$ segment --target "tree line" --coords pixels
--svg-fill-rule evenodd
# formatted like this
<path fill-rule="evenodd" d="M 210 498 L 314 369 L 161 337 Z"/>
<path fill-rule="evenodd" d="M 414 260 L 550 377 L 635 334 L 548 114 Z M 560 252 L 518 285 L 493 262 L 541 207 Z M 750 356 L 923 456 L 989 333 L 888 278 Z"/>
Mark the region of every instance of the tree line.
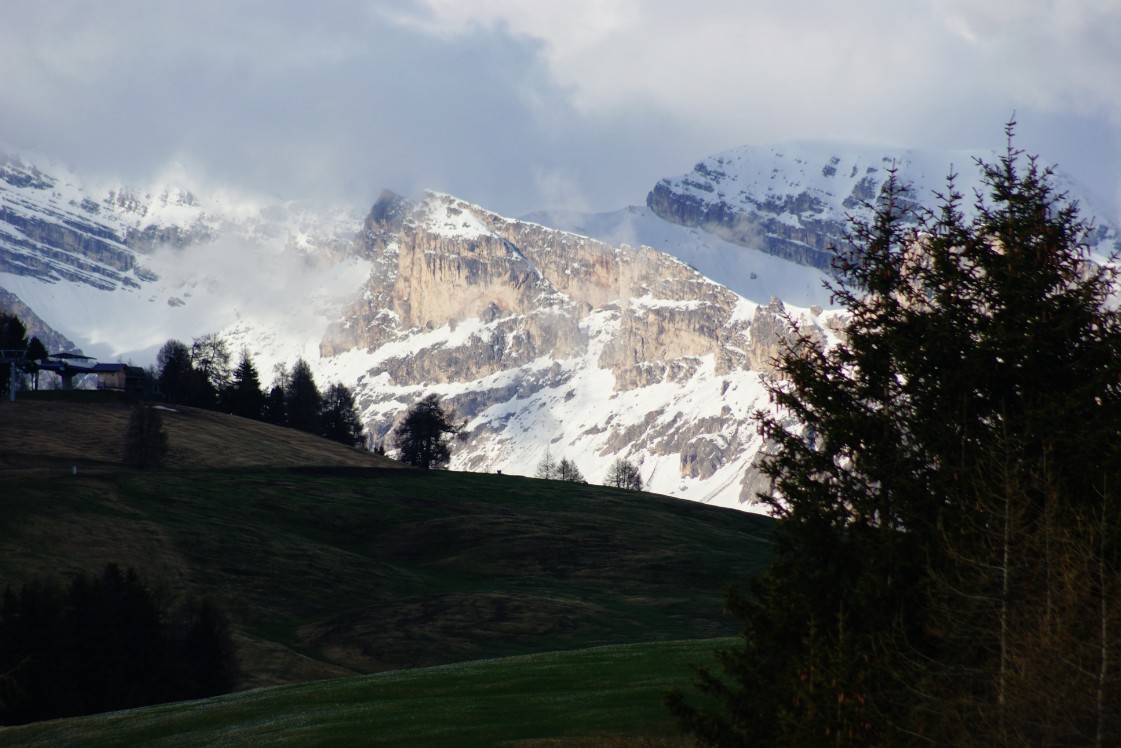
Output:
<path fill-rule="evenodd" d="M 166 342 L 158 352 L 156 373 L 161 393 L 172 403 L 223 411 L 236 415 L 305 431 L 352 446 L 362 446 L 367 438 L 358 412 L 353 390 L 341 383 L 331 383 L 324 392 L 319 390 L 309 364 L 300 357 L 290 369 L 278 365 L 272 384 L 266 389 L 262 387 L 259 373 L 248 351 L 243 350 L 236 366 L 231 368 L 231 357 L 225 341 L 217 335 L 209 334 L 195 339 L 190 346 L 175 339 Z"/>
<path fill-rule="evenodd" d="M 536 470 L 536 478 L 583 483 L 587 482 L 575 462 L 563 456 L 559 462 L 553 458 L 551 451 L 547 449 Z M 604 485 L 628 490 L 639 491 L 643 489 L 643 483 L 638 465 L 620 456 L 614 460 L 605 477 Z"/>
<path fill-rule="evenodd" d="M 263 387 L 259 372 L 249 352 L 243 349 L 235 367 L 226 341 L 217 333 L 196 337 L 189 345 L 173 338 L 165 342 L 157 354 L 156 365 L 148 370 L 148 376 L 158 384 L 159 393 L 169 403 L 220 411 L 281 426 L 295 428 L 353 446 L 363 446 L 368 438 L 357 409 L 354 390 L 340 383 L 333 383 L 321 392 L 308 363 L 300 357 L 290 369 L 278 364 L 271 385 Z M 455 423 L 455 413 L 440 403 L 438 395 L 430 394 L 413 404 L 392 433 L 392 443 L 401 462 L 422 468 L 445 467 L 450 461 L 452 437 L 463 437 L 463 424 Z M 139 467 L 159 466 L 168 448 L 159 413 L 143 406 L 133 410 L 125 440 L 126 463 Z M 0 312 L 0 348 L 27 351 L 27 363 L 20 370 L 32 372 L 33 362 L 46 357 L 48 352 L 37 338 L 27 338 L 25 325 L 15 316 Z M 632 490 L 644 488 L 638 466 L 622 457 L 612 463 L 605 480 L 605 485 Z M 537 477 L 586 483 L 576 463 L 566 457 L 555 463 L 547 453 L 537 470 Z M 0 366 L 0 390 L 7 392 L 9 368 Z M 385 452 L 380 445 L 374 451 Z"/>
<path fill-rule="evenodd" d="M 47 578 L 28 582 L 16 589 L 6 586 L 0 606 L 0 724 L 14 724 L 137 707 L 170 701 L 200 698 L 230 692 L 236 684 L 238 669 L 231 629 L 224 612 L 211 600 L 202 598 L 174 604 L 146 584 L 134 570 L 110 564 L 99 574 L 77 574 L 65 584 Z"/>
<path fill-rule="evenodd" d="M 1092 261 L 1078 207 L 1055 189 L 1051 172 L 1014 147 L 1010 122 L 1007 151 L 993 164 L 978 162 L 985 185 L 967 219 L 952 174 L 934 209 L 923 209 L 892 174 L 869 222 L 853 222 L 850 244 L 837 252 L 834 294 L 851 315 L 843 341 L 828 348 L 803 334 L 781 357 L 769 391 L 779 411 L 757 415 L 767 446 L 763 466 L 773 489 L 761 497 L 776 516 L 773 564 L 727 602 L 743 623 L 742 639 L 698 674 L 697 693 L 673 692 L 666 701 L 702 744 L 719 746 L 1120 745 L 1121 729 L 1121 317 L 1116 306 L 1117 266 Z"/>

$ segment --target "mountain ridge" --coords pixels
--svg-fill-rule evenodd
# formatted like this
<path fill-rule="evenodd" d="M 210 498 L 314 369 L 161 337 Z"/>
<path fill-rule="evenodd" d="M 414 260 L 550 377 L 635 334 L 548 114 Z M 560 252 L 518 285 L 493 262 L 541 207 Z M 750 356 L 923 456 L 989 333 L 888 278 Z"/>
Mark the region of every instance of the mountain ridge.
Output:
<path fill-rule="evenodd" d="M 54 263 L 99 263 L 96 250 L 84 255 L 78 215 L 102 227 L 88 236 L 130 256 L 123 268 L 85 275 L 0 269 L 0 287 L 83 346 L 98 345 L 151 354 L 167 339 L 220 331 L 235 352 L 244 347 L 264 373 L 303 356 L 322 385 L 337 380 L 355 389 L 365 424 L 383 444 L 408 405 L 430 392 L 438 394 L 467 421 L 468 440 L 455 445 L 452 468 L 530 474 L 545 455 L 570 458 L 591 481 L 601 481 L 616 456 L 639 461 L 645 482 L 660 493 L 746 509 L 764 482 L 752 465 L 762 443 L 750 422 L 753 411 L 770 407 L 762 382 L 795 323 L 824 341 L 836 335 L 843 321 L 830 304 L 822 258 L 844 237 L 845 218 L 875 200 L 891 162 L 917 176 L 918 191 L 934 189 L 938 153 L 890 157 L 875 149 L 838 155 L 822 145 L 737 149 L 705 159 L 691 173 L 657 182 L 645 206 L 598 214 L 545 211 L 514 220 L 450 195 L 432 192 L 415 201 L 384 191 L 365 216 L 308 214 L 280 204 L 211 205 L 191 192 L 156 189 L 142 193 L 147 203 L 120 199 L 121 190 L 90 197 L 70 174 L 61 178 L 23 162 L 0 173 L 0 220 L 19 213 L 19 220 L 0 223 L 0 251 L 31 258 L 26 243 L 7 241 L 30 220 L 60 225 L 71 237 L 42 253 Z M 1102 222 L 1093 236 L 1098 253 L 1119 246 L 1116 229 Z M 175 213 L 183 223 L 145 220 Z"/>

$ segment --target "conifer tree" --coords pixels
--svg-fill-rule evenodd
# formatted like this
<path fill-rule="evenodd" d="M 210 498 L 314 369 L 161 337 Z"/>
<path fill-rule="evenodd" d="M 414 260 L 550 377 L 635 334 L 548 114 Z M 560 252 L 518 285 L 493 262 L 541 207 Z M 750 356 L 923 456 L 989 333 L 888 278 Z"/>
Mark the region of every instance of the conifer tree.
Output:
<path fill-rule="evenodd" d="M 440 405 L 438 396 L 431 393 L 409 408 L 404 418 L 394 431 L 394 442 L 402 462 L 423 469 L 438 468 L 448 465 L 451 453 L 447 438 L 460 434 L 463 428 L 454 423 L 454 414 L 448 412 Z"/>
<path fill-rule="evenodd" d="M 266 397 L 262 391 L 258 373 L 247 350 L 243 350 L 239 363 L 234 371 L 229 385 L 223 393 L 222 399 L 224 407 L 232 414 L 258 420 L 262 419 Z"/>
<path fill-rule="evenodd" d="M 31 337 L 28 341 L 27 346 L 26 363 L 23 369 L 31 374 L 33 378 L 33 386 L 34 390 L 39 390 L 39 384 L 40 362 L 48 357 L 48 352 L 45 346 L 38 337 Z"/>
<path fill-rule="evenodd" d="M 274 364 L 274 377 L 273 382 L 266 396 L 263 408 L 263 421 L 280 426 L 288 426 L 286 399 L 286 394 L 290 386 L 290 375 L 283 363 Z"/>
<path fill-rule="evenodd" d="M 1121 740 L 1117 667 L 1110 631 L 1118 613 L 1108 600 L 1121 570 L 1114 493 L 1121 471 L 1121 321 L 1109 301 L 1116 279 L 1113 269 L 1090 262 L 1076 206 L 1054 191 L 1051 173 L 1013 147 L 1010 123 L 1008 149 L 995 165 L 979 163 L 986 189 L 967 220 L 951 177 L 935 211 L 920 211 L 892 173 L 870 223 L 854 223 L 850 245 L 837 253 L 835 295 L 850 313 L 845 339 L 828 350 L 805 336 L 781 358 L 770 391 L 780 413 L 758 415 L 771 448 L 763 466 L 774 486 L 764 499 L 777 516 L 774 564 L 728 604 L 744 621 L 743 645 L 718 653 L 719 671 L 702 670 L 697 684 L 720 708 L 696 706 L 680 691 L 667 700 L 686 728 L 710 745 L 1113 744 Z M 1073 702 L 1025 695 L 1055 693 L 1030 680 L 1062 660 L 1087 662 L 1075 629 L 1097 642 L 1095 666 L 1062 672 L 1098 697 Z M 1099 570 L 1085 585 L 1068 584 L 1079 565 Z"/>
<path fill-rule="evenodd" d="M 160 391 L 169 402 L 186 405 L 195 405 L 202 399 L 199 394 L 201 380 L 192 363 L 190 347 L 180 341 L 171 338 L 163 345 L 157 355 L 158 381 Z"/>
<path fill-rule="evenodd" d="M 310 367 L 306 361 L 301 358 L 296 361 L 291 370 L 288 384 L 284 391 L 285 397 L 285 409 L 288 426 L 312 433 L 319 433 L 319 423 L 322 399 Z"/>
<path fill-rule="evenodd" d="M 351 446 L 362 446 L 366 440 L 365 430 L 358 412 L 353 392 L 343 384 L 336 383 L 329 386 L 323 398 L 320 420 L 321 434 L 327 438 Z"/>
<path fill-rule="evenodd" d="M 27 351 L 28 341 L 26 335 L 26 327 L 16 315 L 0 311 L 0 350 L 9 351 Z M 0 394 L 7 395 L 12 385 L 11 374 L 12 368 L 8 363 L 0 364 Z"/>
<path fill-rule="evenodd" d="M 586 482 L 583 475 L 575 463 L 571 460 L 567 458 L 562 458 L 556 469 L 556 478 L 560 480 L 572 482 L 582 483 Z"/>
<path fill-rule="evenodd" d="M 223 612 L 208 598 L 186 606 L 170 607 L 167 595 L 152 590 L 135 571 L 108 564 L 100 574 L 78 574 L 65 587 L 50 579 L 27 582 L 20 589 L 5 588 L 0 610 L 0 724 L 12 724 L 136 707 L 165 701 L 210 696 L 233 690 L 238 672 L 231 628 Z"/>

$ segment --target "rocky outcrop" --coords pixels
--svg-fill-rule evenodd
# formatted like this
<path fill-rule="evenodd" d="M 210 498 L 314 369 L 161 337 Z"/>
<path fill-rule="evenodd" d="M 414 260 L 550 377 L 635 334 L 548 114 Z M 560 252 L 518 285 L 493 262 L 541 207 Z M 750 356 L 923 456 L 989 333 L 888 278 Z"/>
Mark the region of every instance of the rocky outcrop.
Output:
<path fill-rule="evenodd" d="M 383 369 L 396 381 L 446 382 L 471 380 L 545 357 L 556 360 L 586 355 L 590 341 L 588 321 L 597 311 L 610 317 L 614 332 L 599 346 L 598 365 L 616 375 L 618 387 L 626 388 L 665 377 L 672 362 L 709 355 L 719 358 L 721 371 L 747 363 L 743 355 L 730 357 L 723 342 L 739 339 L 746 345 L 746 323 L 731 320 L 740 299 L 672 258 L 646 248 L 613 247 L 587 238 L 497 216 L 447 196 L 434 195 L 406 211 L 400 201 L 383 195 L 367 220 L 365 249 L 375 266 L 361 298 L 325 336 L 320 353 L 328 357 L 356 347 L 372 350 L 387 342 L 446 327 L 453 334 L 460 323 L 469 319 L 480 327 L 453 346 L 443 342 L 390 360 Z M 643 376 L 636 378 L 635 367 L 645 367 Z"/>
<path fill-rule="evenodd" d="M 232 350 L 249 349 L 262 373 L 302 356 L 312 365 L 318 382 L 352 384 L 369 431 L 383 444 L 409 404 L 429 393 L 437 393 L 465 424 L 466 440 L 454 446 L 452 468 L 533 474 L 544 453 L 572 460 L 590 481 L 601 482 L 615 457 L 631 459 L 652 491 L 736 507 L 746 507 L 766 484 L 758 462 L 763 443 L 752 421 L 753 412 L 773 407 L 763 387 L 778 355 L 805 339 L 827 341 L 841 333 L 842 316 L 811 305 L 825 302 L 820 273 L 742 249 L 755 249 L 818 268 L 829 268 L 832 245 L 843 242 L 846 218 L 877 199 L 892 163 L 920 192 L 941 184 L 951 155 L 838 150 L 825 146 L 785 145 L 734 150 L 702 161 L 689 175 L 660 181 L 648 196 L 649 209 L 626 209 L 606 223 L 593 215 L 564 218 L 565 231 L 503 217 L 443 194 L 414 202 L 386 191 L 365 215 L 303 213 L 288 204 L 211 202 L 180 189 L 86 191 L 74 175 L 0 156 L 0 271 L 18 274 L 22 296 L 55 299 L 72 292 L 70 315 L 110 296 L 89 293 L 89 287 L 126 292 L 112 297 L 115 324 L 134 316 L 188 322 L 200 307 L 221 308 L 232 317 L 224 331 Z M 1101 220 L 1088 240 L 1102 253 L 1119 248 L 1116 230 Z M 680 257 L 682 262 L 653 249 L 619 244 L 619 236 L 638 237 Z M 749 300 L 702 276 L 688 262 L 732 284 Z M 211 332 L 214 316 L 198 314 L 199 334 Z M 57 309 L 39 312 L 54 322 L 66 316 Z M 80 344 L 94 343 L 88 324 L 80 335 Z M 656 217 L 716 234 L 667 225 Z M 961 181 L 958 190 L 969 195 L 974 185 Z"/>
<path fill-rule="evenodd" d="M 818 206 L 813 197 L 805 193 L 787 197 L 781 202 L 773 201 L 740 207 L 718 200 L 708 201 L 689 193 L 675 191 L 673 182 L 662 179 L 648 195 L 647 206 L 663 219 L 688 227 L 698 227 L 728 241 L 765 252 L 801 264 L 825 270 L 830 270 L 833 253 L 831 249 L 842 239 L 845 225 L 843 221 L 807 219 L 799 224 L 792 224 L 780 219 L 794 211 L 804 212 Z"/>

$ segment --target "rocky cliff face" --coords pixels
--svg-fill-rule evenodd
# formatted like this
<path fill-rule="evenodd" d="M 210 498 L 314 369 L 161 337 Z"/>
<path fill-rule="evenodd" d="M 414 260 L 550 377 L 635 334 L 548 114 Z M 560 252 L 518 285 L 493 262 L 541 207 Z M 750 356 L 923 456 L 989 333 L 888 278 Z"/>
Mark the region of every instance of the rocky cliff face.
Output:
<path fill-rule="evenodd" d="M 72 202 L 63 199 L 58 179 L 17 160 L 0 161 L 0 229 L 4 238 L 0 243 L 0 271 L 50 280 L 64 279 L 87 283 L 99 288 L 112 289 L 121 285 L 137 287 L 135 255 L 124 242 L 124 237 L 99 218 L 101 206 L 88 198 Z"/>
<path fill-rule="evenodd" d="M 751 501 L 749 461 L 759 445 L 749 414 L 766 403 L 760 381 L 791 329 L 782 302 L 754 305 L 669 256 L 651 249 L 609 245 L 586 237 L 496 215 L 449 196 L 432 194 L 416 205 L 386 193 L 366 218 L 362 251 L 374 267 L 360 297 L 326 333 L 319 349 L 327 371 L 358 365 L 359 401 L 372 432 L 384 440 L 407 402 L 436 391 L 467 421 L 468 439 L 456 448 L 453 467 L 531 474 L 545 453 L 572 458 L 590 480 L 601 480 L 617 455 L 642 462 L 644 478 L 653 490 L 740 507 Z M 813 334 L 824 335 L 828 315 L 817 309 L 792 311 Z"/>

